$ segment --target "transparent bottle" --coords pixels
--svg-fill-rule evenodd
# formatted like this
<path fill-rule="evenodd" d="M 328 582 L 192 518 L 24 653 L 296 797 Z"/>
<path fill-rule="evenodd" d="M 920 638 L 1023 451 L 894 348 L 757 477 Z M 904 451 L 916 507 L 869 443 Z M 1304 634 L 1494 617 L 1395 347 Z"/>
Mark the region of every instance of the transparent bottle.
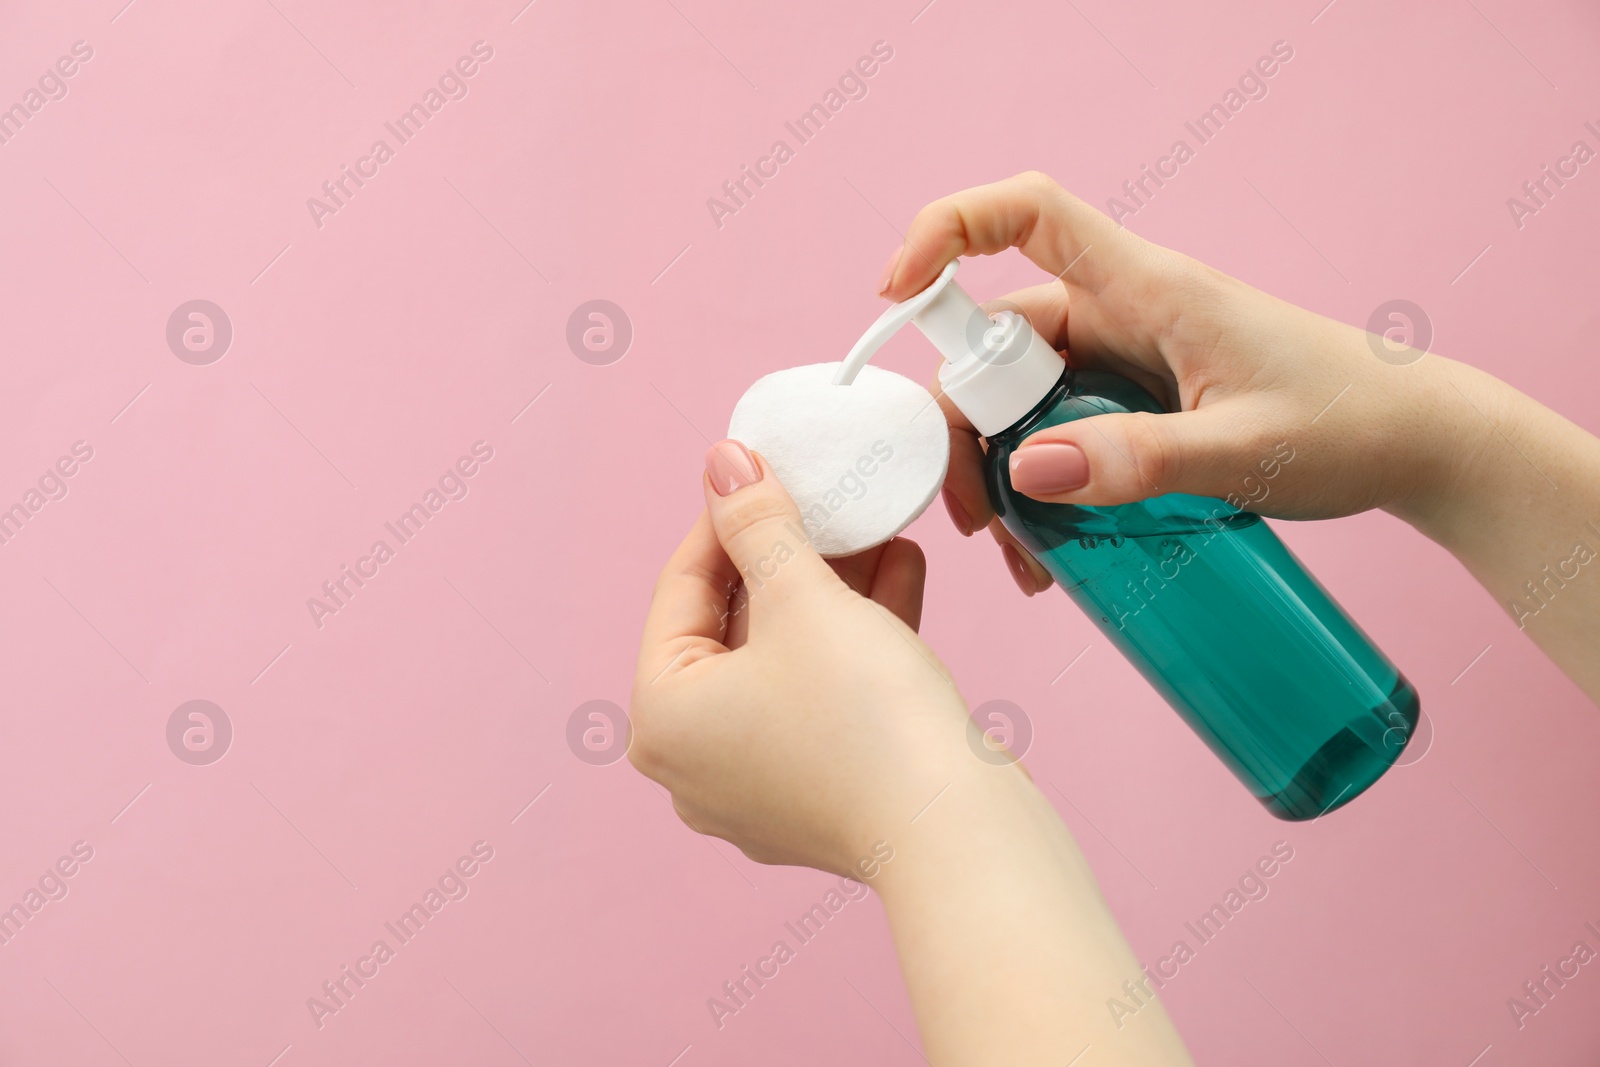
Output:
<path fill-rule="evenodd" d="M 1095 508 L 1040 502 L 1011 488 L 1008 458 L 1027 436 L 1043 428 L 1106 412 L 1163 410 L 1145 389 L 1109 373 L 1067 369 L 1046 396 L 1016 423 L 987 437 L 986 484 L 995 510 L 1010 531 L 1273 815 L 1288 819 L 1312 819 L 1359 796 L 1393 764 L 1411 737 L 1421 708 L 1414 688 L 1259 517 L 1216 499 L 1174 493 L 1115 507 Z"/>
<path fill-rule="evenodd" d="M 1061 357 L 1015 312 L 985 313 L 953 280 L 959 261 L 952 261 L 926 290 L 886 311 L 841 363 L 834 382 L 847 385 L 882 344 L 905 324 L 915 324 L 946 358 L 939 375 L 941 390 L 986 440 L 986 481 L 992 504 L 1004 524 L 1272 814 L 1285 819 L 1313 819 L 1357 797 L 1393 765 L 1411 738 L 1421 713 L 1417 692 L 1259 517 L 1216 499 L 1174 493 L 1116 507 L 1082 507 L 1036 501 L 1012 489 L 1008 458 L 1028 435 L 1047 427 L 1103 413 L 1164 410 L 1148 392 L 1119 375 L 1067 368 Z"/>

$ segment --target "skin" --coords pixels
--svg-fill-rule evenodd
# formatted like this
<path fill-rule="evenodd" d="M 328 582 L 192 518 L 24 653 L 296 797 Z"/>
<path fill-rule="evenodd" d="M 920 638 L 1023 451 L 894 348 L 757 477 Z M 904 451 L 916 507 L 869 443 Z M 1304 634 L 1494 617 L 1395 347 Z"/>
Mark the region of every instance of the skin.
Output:
<path fill-rule="evenodd" d="M 905 538 L 830 567 L 801 537 L 799 511 L 758 454 L 761 479 L 723 496 L 706 482 L 707 509 L 662 572 L 647 620 L 633 694 L 631 762 L 670 791 L 675 810 L 690 828 L 729 840 L 757 862 L 808 866 L 865 881 L 884 901 L 928 1056 L 934 1064 L 1062 1064 L 1092 1043 L 1098 1064 L 1188 1064 L 1188 1057 L 1160 1005 L 1151 1003 L 1118 1030 L 1104 1004 L 1141 972 L 1075 843 L 1048 801 L 1016 762 L 989 763 L 975 756 L 968 706 L 934 652 L 917 635 L 925 567 L 921 551 Z M 893 859 L 873 864 L 887 847 Z"/>
<path fill-rule="evenodd" d="M 845 561 L 823 561 L 803 537 L 797 509 L 759 455 L 735 488 L 705 476 L 706 510 L 660 575 L 645 628 L 632 700 L 634 766 L 666 787 L 689 827 L 727 839 L 757 862 L 808 866 L 866 881 L 883 900 L 929 1061 L 935 1064 L 1065 1064 L 1090 1048 L 1084 1064 L 1186 1064 L 1190 1061 L 1160 1004 L 1150 999 L 1118 1029 L 1105 1006 L 1141 973 L 1070 833 L 1018 763 L 975 758 L 975 729 L 951 675 L 917 634 L 926 563 L 905 538 Z M 1048 442 L 1075 444 L 1088 457 L 1088 484 L 1039 499 L 1104 506 L 1174 491 L 1229 497 L 1286 441 L 1295 452 L 1251 509 L 1282 518 L 1328 518 L 1383 507 L 1453 553 L 1502 605 L 1524 600 L 1524 631 L 1594 699 L 1600 699 L 1600 558 L 1528 601 L 1524 584 L 1573 559 L 1578 541 L 1600 551 L 1600 441 L 1499 381 L 1439 355 L 1387 351 L 1368 334 L 1287 304 L 1121 229 L 1041 175 L 1028 174 L 944 198 L 921 211 L 885 273 L 883 295 L 902 300 L 926 286 L 952 257 L 1018 248 L 1056 280 L 1006 297 L 1077 366 L 1103 367 L 1136 379 L 1166 403 L 1171 415 L 1103 415 L 1036 433 L 1020 451 Z M 1048 575 L 997 526 L 980 483 L 981 440 L 948 404 L 953 443 L 946 499 L 962 533 L 989 525 L 1031 594 L 1049 585 Z"/>
<path fill-rule="evenodd" d="M 1600 440 L 1483 371 L 1438 355 L 1386 346 L 1383 339 L 1279 300 L 1176 252 L 1151 244 L 1112 222 L 1041 174 L 1031 173 L 943 198 L 919 212 L 887 274 L 882 294 L 899 301 L 924 288 L 953 257 L 1018 249 L 1057 280 L 1011 294 L 1000 302 L 1017 309 L 1076 366 L 1106 369 L 1137 380 L 1166 404 L 1173 414 L 1110 414 L 1032 434 L 1020 451 L 1053 441 L 1075 444 L 1088 458 L 1090 481 L 1075 492 L 1030 495 L 1052 502 L 1110 506 L 1173 491 L 1220 498 L 1246 495 L 1250 478 L 1284 441 L 1295 455 L 1272 479 L 1270 494 L 1249 509 L 1283 519 L 1323 519 L 1381 507 L 1451 552 L 1590 699 L 1600 702 L 1600 568 L 1573 559 L 1579 541 L 1600 552 Z M 958 410 L 941 397 L 953 434 L 946 503 L 963 534 L 986 525 L 1006 548 L 1026 593 L 1047 589 L 1052 579 L 995 521 L 981 481 L 982 442 Z M 1558 580 L 1531 600 L 1525 582 L 1545 583 L 1547 564 Z"/>

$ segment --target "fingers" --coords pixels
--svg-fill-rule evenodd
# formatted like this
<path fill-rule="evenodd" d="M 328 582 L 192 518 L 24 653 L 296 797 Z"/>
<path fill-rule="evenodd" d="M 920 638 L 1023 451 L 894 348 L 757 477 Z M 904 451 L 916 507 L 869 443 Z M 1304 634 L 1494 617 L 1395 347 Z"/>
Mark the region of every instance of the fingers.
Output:
<path fill-rule="evenodd" d="M 943 502 L 953 524 L 964 537 L 989 525 L 993 512 L 985 484 L 983 446 L 969 419 L 943 394 L 936 379 L 932 387 L 950 427 L 950 458 L 942 494 Z M 1021 313 L 1042 337 L 1052 338 L 1064 335 L 1067 315 L 1066 288 L 1054 282 L 1041 285 L 1018 291 L 984 305 L 990 311 L 1009 309 Z"/>
<path fill-rule="evenodd" d="M 1030 597 L 1050 587 L 1053 578 L 1010 533 L 993 512 L 986 485 L 984 471 L 985 454 L 979 437 L 951 405 L 951 453 L 942 496 L 948 515 L 959 532 L 969 537 L 979 529 L 987 527 L 1000 548 L 1005 565 L 1019 588 Z M 949 402 L 941 398 L 941 405 Z"/>
<path fill-rule="evenodd" d="M 942 497 L 949 516 L 959 532 L 969 537 L 978 530 L 987 527 L 1000 548 L 1008 570 L 1019 588 L 1030 597 L 1053 584 L 1051 576 L 1013 537 L 994 513 L 988 493 L 984 472 L 986 455 L 980 438 L 965 416 L 941 393 L 937 393 L 937 382 L 935 389 L 949 424 L 951 450 Z M 1025 290 L 1012 296 L 1026 296 L 1032 290 Z"/>
<path fill-rule="evenodd" d="M 919 629 L 926 573 L 926 559 L 920 547 L 909 539 L 897 537 L 888 542 L 852 556 L 826 561 L 857 595 L 870 598 L 892 612 L 914 630 Z"/>
<path fill-rule="evenodd" d="M 950 428 L 950 456 L 942 493 L 944 504 L 953 524 L 963 536 L 970 536 L 987 525 L 993 516 L 984 476 L 984 450 L 974 430 Z"/>
<path fill-rule="evenodd" d="M 809 541 L 797 507 L 765 461 L 736 441 L 726 440 L 713 445 L 706 453 L 706 470 L 703 481 L 711 527 L 749 594 L 752 608 L 765 598 L 789 595 L 820 579 L 837 580 Z"/>
<path fill-rule="evenodd" d="M 1165 414 L 1121 413 L 1097 415 L 1050 427 L 1029 436 L 1011 455 L 1009 477 L 1015 491 L 1046 502 L 1104 506 L 1128 503 L 1173 491 L 1224 498 L 1237 489 L 1241 475 L 1249 470 L 1263 433 L 1258 424 L 1225 402 L 1190 411 Z"/>
<path fill-rule="evenodd" d="M 1027 596 L 1031 597 L 1049 588 L 1053 583 L 1052 576 L 1016 539 L 1003 525 L 997 517 L 989 525 L 991 535 L 999 546 L 1006 566 L 1018 588 Z"/>
<path fill-rule="evenodd" d="M 1143 387 L 1170 409 L 1178 408 L 1178 392 L 1171 373 L 1163 363 L 1154 371 L 1107 348 L 1092 329 L 1079 331 L 1075 346 L 1069 346 L 1068 337 L 1070 294 L 1068 287 L 1057 282 L 1049 282 L 1014 292 L 983 305 L 990 313 L 1008 308 L 1025 316 L 1033 329 L 1058 349 L 1069 349 L 1064 354 L 1067 361 L 1077 369 L 1101 369 L 1127 377 Z"/>
<path fill-rule="evenodd" d="M 886 543 L 847 557 L 834 558 L 827 561 L 834 571 L 853 591 L 862 596 L 870 596 L 874 578 L 887 545 Z"/>
<path fill-rule="evenodd" d="M 926 574 L 926 560 L 923 552 L 915 542 L 898 536 L 884 546 L 873 580 L 870 596 L 876 602 L 896 615 L 914 631 L 919 630 L 923 605 Z"/>
<path fill-rule="evenodd" d="M 1002 310 L 1011 310 L 1023 315 L 1035 332 L 1057 349 L 1065 347 L 1066 331 L 1069 306 L 1069 294 L 1066 287 L 1058 282 L 1052 281 L 1009 293 L 997 299 L 985 302 L 982 306 L 992 315 Z"/>
<path fill-rule="evenodd" d="M 730 594 L 738 580 L 738 573 L 716 539 L 708 514 L 703 512 L 659 575 L 645 624 L 638 667 L 641 680 L 647 683 L 708 655 L 727 650 L 722 643 L 728 615 Z"/>
<path fill-rule="evenodd" d="M 913 219 L 898 259 L 886 274 L 881 296 L 900 301 L 928 286 L 949 261 L 965 254 L 988 255 L 1016 246 L 1044 271 L 1059 279 L 1071 266 L 1073 283 L 1095 290 L 1115 265 L 1116 253 L 1138 239 L 1043 175 L 1032 171 L 1003 181 L 959 192 L 928 205 Z M 1100 255 L 1085 256 L 1090 247 L 1098 248 Z"/>

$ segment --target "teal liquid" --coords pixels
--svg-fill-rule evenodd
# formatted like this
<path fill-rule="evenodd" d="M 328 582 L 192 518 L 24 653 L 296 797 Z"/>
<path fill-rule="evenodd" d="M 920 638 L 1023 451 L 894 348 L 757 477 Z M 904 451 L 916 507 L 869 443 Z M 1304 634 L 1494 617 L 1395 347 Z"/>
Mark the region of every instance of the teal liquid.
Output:
<path fill-rule="evenodd" d="M 989 439 L 986 466 L 990 495 L 1005 525 L 1272 814 L 1285 819 L 1311 819 L 1347 803 L 1377 780 L 1405 749 L 1419 718 L 1418 693 L 1258 516 L 1214 499 L 1174 493 L 1119 507 L 1087 508 L 1039 502 L 1012 491 L 1007 476 L 1009 455 L 1026 435 L 1047 426 L 1113 410 L 1161 410 L 1144 390 L 1112 374 L 1069 370 L 1051 394 L 1018 424 Z"/>

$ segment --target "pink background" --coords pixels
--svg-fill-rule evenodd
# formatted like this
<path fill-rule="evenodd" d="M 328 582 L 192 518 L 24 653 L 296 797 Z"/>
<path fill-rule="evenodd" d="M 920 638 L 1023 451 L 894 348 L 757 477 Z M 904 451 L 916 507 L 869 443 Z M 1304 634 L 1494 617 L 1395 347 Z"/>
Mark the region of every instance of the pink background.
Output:
<path fill-rule="evenodd" d="M 749 381 L 782 365 L 836 358 L 880 309 L 871 283 L 917 207 L 952 190 L 1038 167 L 1100 205 L 1282 39 L 1295 57 L 1128 225 L 1308 307 L 1359 325 L 1390 298 L 1425 307 L 1439 351 L 1490 369 L 1594 431 L 1598 162 L 1518 229 L 1504 202 L 1600 120 L 1600 17 L 1585 3 L 1274 4 L 825 2 L 783 7 L 704 0 L 319 5 L 300 0 L 100 0 L 0 7 L 0 104 L 18 100 L 79 39 L 95 54 L 0 151 L 4 388 L 0 390 L 0 507 L 15 503 L 79 439 L 95 454 L 1 551 L 0 907 L 16 902 L 80 839 L 95 854 L 0 951 L 0 1064 L 117 1064 L 916 1063 L 914 1028 L 878 903 L 854 904 L 719 1032 L 705 1003 L 830 884 L 815 871 L 761 867 L 682 828 L 661 793 L 623 762 L 592 767 L 568 750 L 567 718 L 588 700 L 624 702 L 652 577 L 697 511 L 699 458 Z M 1279 839 L 1295 859 L 1164 991 L 1165 1002 L 1201 1063 L 1592 1064 L 1600 1052 L 1600 966 L 1588 967 L 1519 1032 L 1505 1001 L 1600 922 L 1596 709 L 1539 654 L 1453 560 L 1383 514 L 1284 529 L 1284 536 L 1414 680 L 1436 731 L 1431 749 L 1346 810 L 1310 826 L 1271 820 L 1060 594 L 1022 600 L 989 543 L 961 541 L 937 508 L 912 529 L 931 557 L 925 632 L 975 703 L 1006 698 L 1027 709 L 1037 734 L 1027 761 L 1085 848 L 1141 959 L 1153 961 Z M 495 857 L 320 1030 L 305 1003 L 480 839 Z M 480 439 L 494 458 L 320 630 L 305 604 Z M 894 58 L 735 215 L 715 225 L 705 203 L 881 39 Z M 305 204 L 480 39 L 494 58 L 341 209 L 315 225 Z M 167 317 L 193 298 L 219 303 L 235 333 L 220 362 L 190 366 L 166 346 Z M 192 698 L 220 704 L 235 730 L 224 759 L 195 767 L 167 748 L 167 718 Z M 623 359 L 593 366 L 568 349 L 567 318 L 591 298 L 620 304 L 635 333 Z M 967 288 L 987 298 L 1039 279 L 1017 255 L 967 266 Z M 924 380 L 932 353 L 908 337 L 880 361 Z"/>

